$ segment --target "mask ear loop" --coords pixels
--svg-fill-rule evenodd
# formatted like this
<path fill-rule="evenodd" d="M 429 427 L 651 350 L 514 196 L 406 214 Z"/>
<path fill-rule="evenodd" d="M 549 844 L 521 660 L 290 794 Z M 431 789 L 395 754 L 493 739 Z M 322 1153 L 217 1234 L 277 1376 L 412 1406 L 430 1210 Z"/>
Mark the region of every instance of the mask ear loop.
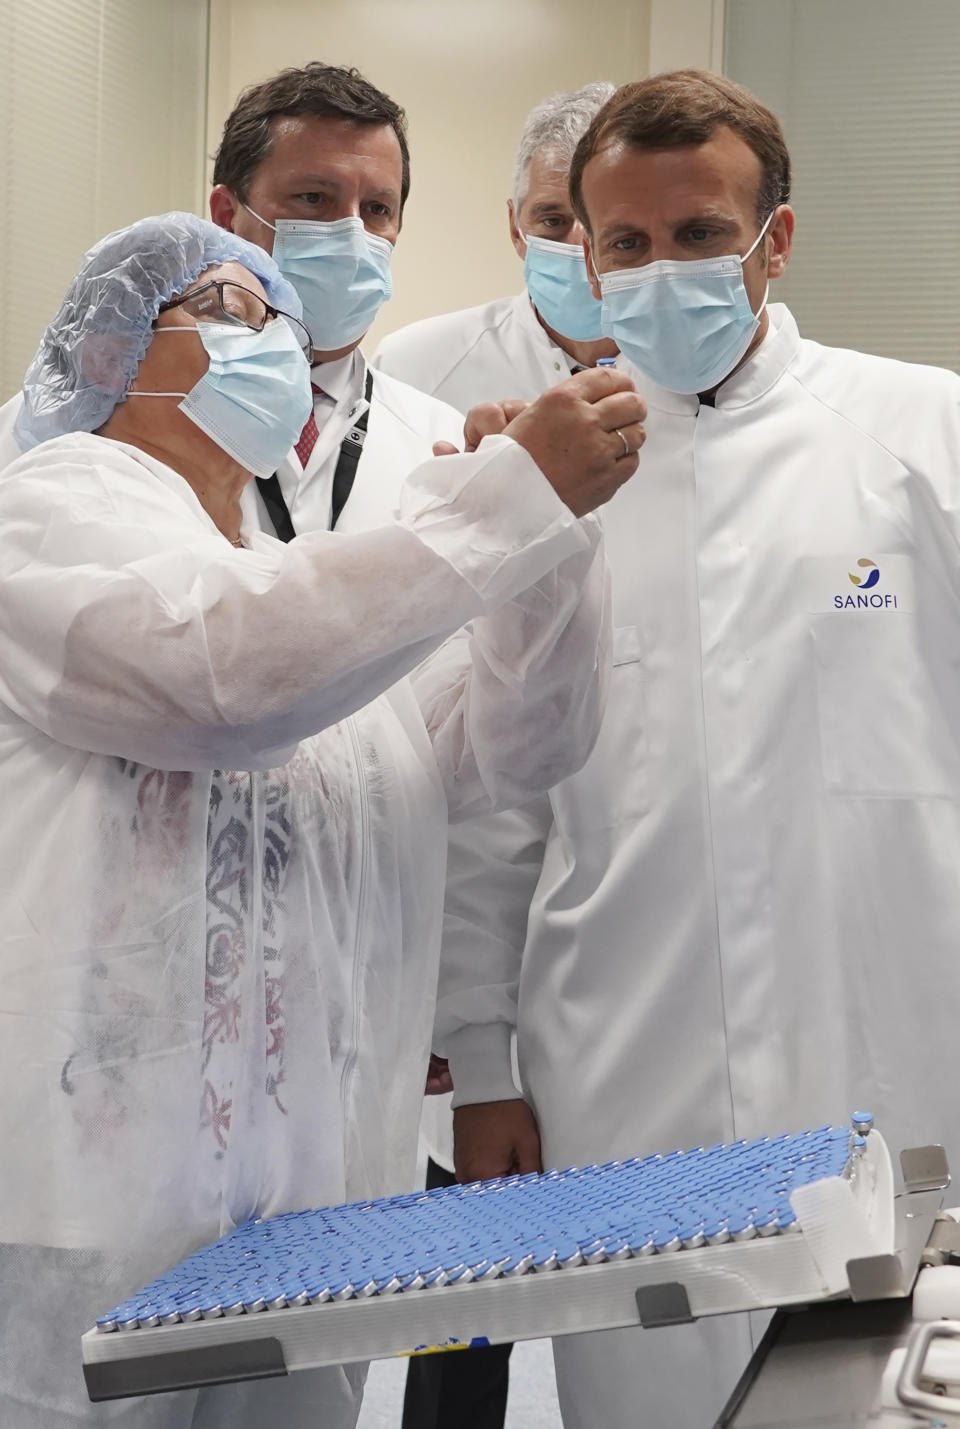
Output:
<path fill-rule="evenodd" d="M 242 206 L 254 217 L 259 221 L 276 233 L 278 231 L 276 225 L 264 219 L 252 209 L 249 205 L 240 200 Z"/>
<path fill-rule="evenodd" d="M 741 271 L 744 264 L 756 249 L 767 231 L 777 210 L 777 205 L 771 211 L 756 238 L 748 251 L 741 259 Z M 766 285 L 763 299 L 759 308 L 754 315 L 758 322 L 767 305 L 769 294 L 769 278 Z"/>
<path fill-rule="evenodd" d="M 186 399 L 189 394 L 181 392 L 171 392 L 161 393 L 157 392 L 135 391 L 126 392 L 123 400 L 133 397 L 174 397 L 182 399 Z M 187 327 L 174 327 L 170 328 L 156 328 L 153 336 L 167 334 L 196 334 L 198 329 Z"/>

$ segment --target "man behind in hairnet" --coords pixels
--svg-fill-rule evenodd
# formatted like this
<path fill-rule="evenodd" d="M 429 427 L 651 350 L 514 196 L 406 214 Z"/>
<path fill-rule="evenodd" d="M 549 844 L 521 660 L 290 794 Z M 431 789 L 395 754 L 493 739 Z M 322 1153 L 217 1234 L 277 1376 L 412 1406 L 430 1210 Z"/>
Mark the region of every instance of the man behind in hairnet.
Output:
<path fill-rule="evenodd" d="M 295 294 L 263 250 L 188 214 L 169 214 L 109 236 L 88 253 L 27 374 L 17 436 L 26 453 L 0 476 L 0 1038 L 0 1134 L 7 1161 L 0 1188 L 0 1414 L 3 1429 L 59 1429 L 126 1424 L 142 1429 L 232 1429 L 277 1422 L 299 1429 L 350 1429 L 356 1417 L 364 1370 L 355 1366 L 102 1407 L 87 1403 L 80 1374 L 79 1333 L 153 1274 L 249 1217 L 409 1188 L 427 1052 L 440 927 L 447 821 L 521 799 L 586 757 L 598 720 L 605 623 L 604 579 L 593 510 L 636 466 L 616 429 L 640 446 L 642 405 L 627 378 L 585 373 L 521 414 L 474 453 L 427 461 L 401 487 L 397 519 L 356 536 L 318 531 L 284 545 L 260 531 L 241 500 L 250 478 L 273 469 L 310 412 L 308 336 Z"/>

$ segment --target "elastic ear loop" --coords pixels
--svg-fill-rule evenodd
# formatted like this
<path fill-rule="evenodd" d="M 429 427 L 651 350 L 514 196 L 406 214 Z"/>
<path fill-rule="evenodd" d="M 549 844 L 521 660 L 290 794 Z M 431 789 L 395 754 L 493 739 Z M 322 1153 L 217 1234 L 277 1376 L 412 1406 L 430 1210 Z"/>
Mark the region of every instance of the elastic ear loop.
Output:
<path fill-rule="evenodd" d="M 753 244 L 741 260 L 741 271 L 743 264 L 753 253 L 768 229 L 776 211 L 776 206 L 768 216 Z M 754 315 L 758 322 L 767 305 L 769 294 L 769 278 L 766 284 L 764 296 L 760 307 Z"/>
<path fill-rule="evenodd" d="M 131 397 L 176 397 L 185 400 L 189 394 L 182 392 L 169 392 L 165 393 L 137 391 L 128 391 L 125 395 L 125 400 Z M 175 327 L 173 328 L 156 328 L 154 335 L 173 334 L 196 334 L 197 328 Z"/>

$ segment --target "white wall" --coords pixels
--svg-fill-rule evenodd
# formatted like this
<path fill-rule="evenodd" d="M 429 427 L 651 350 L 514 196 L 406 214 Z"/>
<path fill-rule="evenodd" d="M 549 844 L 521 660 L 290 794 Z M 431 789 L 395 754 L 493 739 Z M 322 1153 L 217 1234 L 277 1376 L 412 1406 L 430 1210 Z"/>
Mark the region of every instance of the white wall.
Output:
<path fill-rule="evenodd" d="M 547 95 L 601 78 L 621 83 L 647 74 L 651 4 L 660 0 L 607 0 L 599 7 L 578 0 L 273 0 L 212 0 L 208 152 L 215 150 L 225 117 L 239 90 L 286 65 L 301 65 L 312 59 L 354 66 L 407 109 L 410 127 L 412 191 L 394 264 L 395 292 L 365 345 L 371 350 L 378 336 L 419 317 L 473 304 L 520 289 L 522 271 L 507 236 L 506 209 L 516 143 L 527 111 Z"/>

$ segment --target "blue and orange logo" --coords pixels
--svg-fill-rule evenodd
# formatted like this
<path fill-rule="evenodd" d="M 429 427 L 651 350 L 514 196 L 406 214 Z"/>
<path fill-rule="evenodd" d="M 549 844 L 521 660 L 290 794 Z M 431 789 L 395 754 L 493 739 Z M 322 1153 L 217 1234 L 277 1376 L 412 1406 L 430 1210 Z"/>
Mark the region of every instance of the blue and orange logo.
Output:
<path fill-rule="evenodd" d="M 898 609 L 898 596 L 890 591 L 880 593 L 874 590 L 880 580 L 880 568 L 874 560 L 864 557 L 857 560 L 856 564 L 862 574 L 848 572 L 848 580 L 857 588 L 856 593 L 837 594 L 832 598 L 835 609 Z"/>
<path fill-rule="evenodd" d="M 880 576 L 879 567 L 871 559 L 861 558 L 857 561 L 858 568 L 869 569 L 869 573 L 863 578 L 857 575 L 849 573 L 849 581 L 864 591 L 869 590 L 877 584 Z"/>

